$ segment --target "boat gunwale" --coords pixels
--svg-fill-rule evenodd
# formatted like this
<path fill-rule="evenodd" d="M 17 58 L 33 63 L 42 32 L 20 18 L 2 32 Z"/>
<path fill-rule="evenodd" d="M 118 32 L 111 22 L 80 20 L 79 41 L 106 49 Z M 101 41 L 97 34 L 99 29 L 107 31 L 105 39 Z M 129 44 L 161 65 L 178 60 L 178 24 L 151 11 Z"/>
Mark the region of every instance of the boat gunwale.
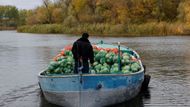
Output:
<path fill-rule="evenodd" d="M 129 76 L 139 74 L 145 71 L 142 70 L 134 73 L 126 74 L 82 74 L 83 77 L 92 76 Z M 73 77 L 77 77 L 80 75 L 78 74 L 64 75 L 62 75 L 51 76 L 45 75 L 41 75 L 42 72 L 39 72 L 41 73 L 37 76 L 40 78 L 66 78 Z"/>

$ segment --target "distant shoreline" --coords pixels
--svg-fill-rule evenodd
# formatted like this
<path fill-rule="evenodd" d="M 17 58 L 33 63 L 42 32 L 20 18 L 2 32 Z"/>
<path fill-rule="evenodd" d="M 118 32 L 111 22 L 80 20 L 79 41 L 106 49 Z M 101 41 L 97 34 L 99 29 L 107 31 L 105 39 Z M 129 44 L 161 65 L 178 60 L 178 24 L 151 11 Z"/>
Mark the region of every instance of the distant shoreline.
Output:
<path fill-rule="evenodd" d="M 29 26 L 30 25 L 21 26 L 17 28 L 17 32 L 28 33 L 47 34 L 63 34 L 76 35 L 80 35 L 84 32 L 88 32 L 88 33 L 93 36 L 97 36 L 108 37 L 106 36 L 115 37 L 138 37 L 143 36 L 141 37 L 150 36 L 165 36 L 176 35 L 185 36 L 190 35 L 190 26 L 186 24 L 182 23 L 177 23 L 157 22 L 149 22 L 151 23 L 146 23 L 137 25 L 133 24 L 129 25 L 111 25 L 105 24 L 97 25 L 99 24 L 94 25 L 94 24 L 89 25 L 81 24 L 80 26 L 76 26 L 70 27 L 59 24 L 41 24 Z"/>
<path fill-rule="evenodd" d="M 0 31 L 5 30 L 17 30 L 17 28 L 15 27 L 6 27 L 2 26 L 4 27 L 0 26 Z"/>

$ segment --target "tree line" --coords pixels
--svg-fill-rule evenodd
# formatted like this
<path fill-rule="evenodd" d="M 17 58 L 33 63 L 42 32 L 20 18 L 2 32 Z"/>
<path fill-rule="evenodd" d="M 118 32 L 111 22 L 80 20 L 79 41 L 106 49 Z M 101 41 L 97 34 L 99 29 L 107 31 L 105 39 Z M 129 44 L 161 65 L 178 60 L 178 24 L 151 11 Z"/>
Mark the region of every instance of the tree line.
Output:
<path fill-rule="evenodd" d="M 61 32 L 58 31 L 58 33 L 70 33 L 78 31 L 78 32 L 82 31 L 89 30 L 93 33 L 99 32 L 102 33 L 112 33 L 116 31 L 118 33 L 123 33 L 128 32 L 132 29 L 133 32 L 134 27 L 140 28 L 144 26 L 149 26 L 156 25 L 160 24 L 160 26 L 171 26 L 172 23 L 177 26 L 176 23 L 183 23 L 188 24 L 190 21 L 190 0 L 54 0 L 53 2 L 50 0 L 43 0 L 43 5 L 31 10 L 19 10 L 12 6 L 15 10 L 14 14 L 14 18 L 8 16 L 9 20 L 14 20 L 16 26 L 24 26 L 20 27 L 19 31 L 24 31 L 25 28 L 29 29 L 30 28 L 44 25 L 45 27 L 49 28 L 50 26 L 51 25 L 58 29 L 61 29 Z M 0 10 L 0 20 L 2 20 L 1 14 L 2 12 L 1 5 Z M 181 32 L 182 28 L 179 28 L 180 30 L 176 32 Z M 66 27 L 64 28 L 58 28 L 60 27 Z M 4 21 L 5 13 L 3 19 Z M 54 31 L 56 33 L 55 28 Z"/>
<path fill-rule="evenodd" d="M 0 30 L 1 28 L 1 27 L 5 26 L 6 27 L 7 26 L 12 27 L 16 27 L 17 25 L 17 21 L 19 17 L 18 14 L 18 9 L 14 6 L 0 6 Z"/>
<path fill-rule="evenodd" d="M 186 1 L 176 0 L 57 0 L 53 2 L 49 0 L 43 0 L 44 4 L 41 6 L 33 10 L 28 10 L 25 24 L 33 25 L 36 24 L 43 24 L 62 23 L 68 25 L 84 23 L 91 23 L 89 24 L 97 23 L 101 23 L 122 24 L 136 23 L 138 24 L 147 22 L 152 21 L 175 21 L 178 17 L 180 10 L 184 12 L 183 6 L 179 6 L 181 2 L 181 4 Z"/>

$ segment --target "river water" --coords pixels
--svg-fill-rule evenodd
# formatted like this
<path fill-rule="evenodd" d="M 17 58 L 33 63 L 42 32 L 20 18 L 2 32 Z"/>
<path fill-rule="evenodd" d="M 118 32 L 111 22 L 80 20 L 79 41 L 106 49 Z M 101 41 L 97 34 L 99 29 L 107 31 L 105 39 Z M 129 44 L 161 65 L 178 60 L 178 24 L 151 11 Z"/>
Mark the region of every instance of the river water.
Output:
<path fill-rule="evenodd" d="M 170 36 L 166 37 L 101 37 L 90 37 L 90 41 L 93 43 L 97 43 L 98 41 L 102 40 L 107 43 L 114 43 L 121 42 L 121 44 L 132 48 L 137 51 L 140 55 L 143 62 L 146 66 L 147 70 L 147 74 L 150 74 L 152 78 L 150 82 L 149 89 L 132 100 L 118 105 L 114 105 L 114 107 L 181 107 L 190 107 L 190 36 Z M 58 106 L 48 103 L 41 94 L 38 84 L 37 76 L 39 72 L 43 70 L 55 55 L 65 46 L 74 42 L 78 37 L 69 35 L 43 34 L 16 33 L 16 31 L 0 31 L 0 107 L 58 107 Z"/>

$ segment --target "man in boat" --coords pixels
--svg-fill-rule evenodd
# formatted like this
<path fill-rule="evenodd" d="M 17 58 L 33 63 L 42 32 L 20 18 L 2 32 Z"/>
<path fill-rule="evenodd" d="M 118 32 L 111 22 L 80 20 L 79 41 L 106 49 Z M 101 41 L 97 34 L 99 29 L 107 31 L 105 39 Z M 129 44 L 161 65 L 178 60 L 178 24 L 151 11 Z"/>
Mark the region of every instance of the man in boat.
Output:
<path fill-rule="evenodd" d="M 81 71 L 82 69 L 82 73 L 89 73 L 89 65 L 88 60 L 90 60 L 90 63 L 93 64 L 94 62 L 94 55 L 92 46 L 89 40 L 88 39 L 89 36 L 88 33 L 83 33 L 81 38 L 80 38 L 76 41 L 73 43 L 72 51 L 74 58 L 75 62 L 74 73 L 78 73 L 80 69 Z"/>

